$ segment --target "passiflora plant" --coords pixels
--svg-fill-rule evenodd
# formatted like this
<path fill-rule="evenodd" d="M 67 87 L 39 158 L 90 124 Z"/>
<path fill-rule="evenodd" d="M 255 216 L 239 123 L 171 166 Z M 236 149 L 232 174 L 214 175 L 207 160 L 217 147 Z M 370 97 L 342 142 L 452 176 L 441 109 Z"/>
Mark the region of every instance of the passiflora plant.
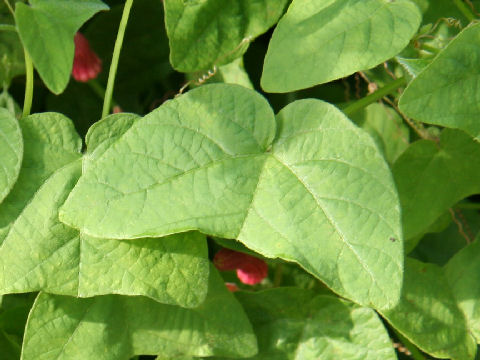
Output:
<path fill-rule="evenodd" d="M 312 360 L 475 359 L 480 341 L 480 243 L 474 240 L 480 228 L 480 47 L 479 1 L 464 0 L 81 0 L 2 0 L 0 7 L 0 295 L 0 359 L 191 360 L 195 358 L 229 359 Z"/>

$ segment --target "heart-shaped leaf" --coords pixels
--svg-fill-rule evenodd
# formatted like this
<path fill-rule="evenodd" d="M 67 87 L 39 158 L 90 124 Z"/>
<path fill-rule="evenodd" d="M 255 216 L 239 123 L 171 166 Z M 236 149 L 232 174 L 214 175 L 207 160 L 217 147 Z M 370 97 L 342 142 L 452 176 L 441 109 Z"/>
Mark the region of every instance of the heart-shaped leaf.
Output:
<path fill-rule="evenodd" d="M 226 7 L 224 0 L 210 0 L 206 1 L 190 0 L 165 0 L 164 4 L 165 8 L 165 21 L 170 47 L 170 60 L 172 65 L 176 70 L 184 72 L 192 72 L 209 69 L 215 65 L 225 64 L 242 55 L 248 47 L 249 42 L 266 31 L 275 24 L 289 0 L 231 0 Z"/>
<path fill-rule="evenodd" d="M 297 101 L 280 112 L 277 119 L 279 129 L 275 142 L 275 120 L 271 109 L 263 98 L 251 90 L 239 86 L 217 84 L 200 87 L 166 104 L 138 121 L 88 167 L 69 197 L 60 213 L 61 220 L 92 236 L 123 239 L 163 235 L 195 229 L 215 236 L 239 239 L 248 247 L 268 257 L 277 257 L 296 262 L 323 281 L 336 292 L 362 304 L 378 307 L 391 307 L 397 302 L 402 282 L 402 259 L 403 255 L 398 198 L 389 169 L 370 137 L 354 125 L 336 108 L 318 100 Z"/>
<path fill-rule="evenodd" d="M 261 83 L 264 90 L 268 92 L 288 92 L 309 87 L 347 76 L 357 71 L 369 69 L 385 61 L 399 53 L 408 43 L 420 24 L 421 14 L 417 6 L 408 0 L 294 0 L 285 15 L 279 22 L 272 36 L 265 60 Z"/>
<path fill-rule="evenodd" d="M 477 105 L 480 100 L 480 68 L 478 64 L 480 60 L 480 24 L 477 23 L 466 28 L 413 80 L 405 90 L 399 101 L 399 107 L 407 116 L 426 123 L 462 129 L 474 137 L 480 138 L 480 123 L 478 119 L 480 115 L 480 111 Z"/>

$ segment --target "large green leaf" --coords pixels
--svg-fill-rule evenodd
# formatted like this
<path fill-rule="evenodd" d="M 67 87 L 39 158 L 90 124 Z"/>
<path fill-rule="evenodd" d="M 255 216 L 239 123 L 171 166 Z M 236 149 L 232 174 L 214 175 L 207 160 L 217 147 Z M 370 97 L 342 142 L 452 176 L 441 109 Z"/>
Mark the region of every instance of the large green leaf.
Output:
<path fill-rule="evenodd" d="M 0 204 L 14 186 L 19 174 L 23 155 L 23 141 L 20 127 L 15 117 L 7 109 L 0 108 L 0 181 Z"/>
<path fill-rule="evenodd" d="M 24 154 L 19 176 L 12 190 L 0 205 L 0 229 L 4 229 L 14 222 L 23 209 L 46 179 L 58 169 L 80 157 L 80 152 L 82 144 L 70 120 L 61 114 L 51 113 L 41 113 L 22 118 L 19 122 L 22 133 L 24 146 Z M 0 234 L 0 244 L 3 238 Z"/>
<path fill-rule="evenodd" d="M 0 249 L 0 266 L 3 270 L 0 274 L 0 293 L 24 292 L 44 290 L 51 293 L 84 297 L 105 294 L 145 295 L 161 302 L 186 306 L 195 306 L 202 302 L 207 292 L 208 263 L 205 237 L 197 233 L 186 233 L 159 239 L 144 239 L 133 241 L 122 241 L 93 238 L 65 225 L 58 220 L 58 210 L 75 184 L 81 172 L 81 162 L 77 161 L 59 170 L 50 177 L 31 200 L 12 226 Z M 101 150 L 101 135 L 111 134 L 109 141 L 115 139 L 115 130 L 123 128 L 119 124 L 130 121 L 132 115 L 124 114 L 108 117 L 99 124 L 90 135 L 89 142 L 97 145 L 97 150 Z M 86 168 L 90 157 L 83 162 Z"/>
<path fill-rule="evenodd" d="M 297 101 L 286 108 L 278 115 L 278 132 L 276 141 L 272 144 L 275 133 L 275 120 L 271 109 L 263 98 L 252 90 L 233 85 L 214 84 L 200 87 L 166 104 L 138 121 L 116 142 L 90 165 L 69 197 L 60 213 L 61 220 L 93 236 L 119 239 L 158 236 L 195 229 L 225 238 L 236 238 L 252 249 L 268 257 L 277 257 L 296 262 L 323 281 L 336 292 L 362 304 L 389 308 L 398 300 L 402 279 L 402 242 L 398 199 L 388 167 L 369 136 L 350 122 L 337 108 L 318 100 Z"/>
<path fill-rule="evenodd" d="M 165 8 L 165 22 L 170 45 L 170 61 L 176 70 L 184 72 L 192 72 L 209 69 L 214 65 L 221 65 L 227 63 L 240 56 L 246 51 L 249 41 L 268 30 L 275 23 L 282 14 L 288 0 L 230 0 L 227 6 L 224 0 L 206 0 L 202 1 L 196 0 L 165 0 L 164 4 Z"/>
<path fill-rule="evenodd" d="M 446 275 L 455 297 L 459 305 L 466 317 L 469 329 L 475 337 L 478 343 L 480 343 L 480 287 L 479 283 L 480 265 L 480 242 L 477 240 L 457 253 L 448 263 L 445 267 Z"/>
<path fill-rule="evenodd" d="M 265 60 L 261 83 L 263 89 L 269 92 L 287 92 L 310 87 L 349 75 L 357 71 L 369 69 L 398 54 L 407 44 L 416 31 L 421 21 L 421 15 L 417 6 L 408 0 L 294 0 L 290 6 L 287 13 L 280 21 L 272 36 Z"/>
<path fill-rule="evenodd" d="M 387 311 L 382 311 L 382 315 L 399 331 L 422 350 L 433 356 L 441 358 L 451 358 L 458 360 L 474 359 L 476 351 L 475 341 L 471 335 L 464 315 L 459 308 L 450 286 L 442 269 L 436 265 L 424 263 L 408 258 L 405 265 L 405 276 L 401 300 L 397 306 Z"/>
<path fill-rule="evenodd" d="M 61 93 L 65 88 L 69 80 L 74 56 L 74 35 L 81 25 L 99 11 L 109 9 L 101 0 L 30 0 L 30 6 L 20 2 L 16 2 L 15 17 L 16 23 L 21 40 L 31 57 L 34 65 L 42 79 L 50 90 L 56 94 Z"/>
<path fill-rule="evenodd" d="M 242 304 L 252 324 L 258 340 L 259 354 L 249 359 L 268 360 L 338 360 L 395 360 L 396 356 L 385 328 L 375 312 L 371 309 L 358 306 L 331 296 L 319 295 L 309 291 L 296 288 L 278 288 L 257 293 L 239 292 L 235 294 Z"/>
<path fill-rule="evenodd" d="M 22 353 L 22 360 L 49 360 L 53 358 L 60 360 L 72 359 L 125 360 L 136 354 L 161 354 L 167 357 L 174 357 L 180 354 L 199 356 L 209 356 L 246 357 L 254 355 L 257 351 L 256 339 L 243 309 L 226 288 L 216 270 L 212 268 L 210 277 L 208 294 L 205 302 L 195 309 L 185 309 L 177 306 L 161 304 L 144 297 L 125 297 L 112 295 L 83 299 L 52 295 L 41 293 L 35 303 L 27 323 Z"/>
<path fill-rule="evenodd" d="M 480 113 L 477 105 L 480 100 L 480 94 L 478 90 L 480 82 L 480 70 L 478 66 L 480 59 L 480 23 L 465 28 L 408 86 L 399 101 L 400 109 L 408 116 L 423 122 L 462 129 L 474 137 L 480 137 L 480 124 L 478 120 Z"/>
<path fill-rule="evenodd" d="M 393 166 L 393 170 L 402 206 L 403 226 L 405 238 L 409 239 L 422 234 L 434 223 L 436 219 L 457 202 L 467 196 L 480 192 L 480 144 L 463 132 L 458 130 L 446 129 L 442 132 L 438 142 L 426 140 L 421 140 L 414 143 L 400 156 Z"/>

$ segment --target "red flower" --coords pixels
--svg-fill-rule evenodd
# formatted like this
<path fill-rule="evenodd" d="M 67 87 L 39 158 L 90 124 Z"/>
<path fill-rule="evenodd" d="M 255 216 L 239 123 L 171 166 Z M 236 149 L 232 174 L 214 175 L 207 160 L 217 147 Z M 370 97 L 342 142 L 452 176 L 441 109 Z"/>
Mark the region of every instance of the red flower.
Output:
<path fill-rule="evenodd" d="M 257 284 L 267 277 L 268 271 L 268 265 L 262 260 L 253 256 L 224 248 L 219 251 L 215 256 L 213 261 L 216 267 L 221 271 L 236 270 L 237 276 L 242 283 L 250 285 Z"/>
<path fill-rule="evenodd" d="M 92 51 L 88 42 L 88 41 L 81 33 L 77 32 L 74 38 L 75 46 L 75 50 L 72 74 L 75 80 L 82 82 L 87 82 L 88 80 L 96 78 L 100 72 L 102 68 L 101 61 L 97 55 Z"/>

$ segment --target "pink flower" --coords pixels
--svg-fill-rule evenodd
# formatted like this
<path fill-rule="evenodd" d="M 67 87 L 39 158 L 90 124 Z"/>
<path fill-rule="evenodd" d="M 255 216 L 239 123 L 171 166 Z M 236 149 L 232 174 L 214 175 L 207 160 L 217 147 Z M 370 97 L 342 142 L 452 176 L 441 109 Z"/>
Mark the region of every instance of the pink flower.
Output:
<path fill-rule="evenodd" d="M 262 260 L 250 255 L 224 248 L 219 251 L 215 256 L 213 261 L 216 267 L 221 271 L 236 270 L 237 276 L 242 283 L 250 285 L 254 285 L 262 281 L 268 274 L 268 265 Z"/>
<path fill-rule="evenodd" d="M 99 58 L 91 49 L 88 41 L 81 33 L 77 32 L 74 38 L 75 46 L 75 50 L 73 66 L 72 75 L 74 79 L 80 82 L 86 82 L 97 77 L 100 72 L 102 68 L 102 64 Z"/>

